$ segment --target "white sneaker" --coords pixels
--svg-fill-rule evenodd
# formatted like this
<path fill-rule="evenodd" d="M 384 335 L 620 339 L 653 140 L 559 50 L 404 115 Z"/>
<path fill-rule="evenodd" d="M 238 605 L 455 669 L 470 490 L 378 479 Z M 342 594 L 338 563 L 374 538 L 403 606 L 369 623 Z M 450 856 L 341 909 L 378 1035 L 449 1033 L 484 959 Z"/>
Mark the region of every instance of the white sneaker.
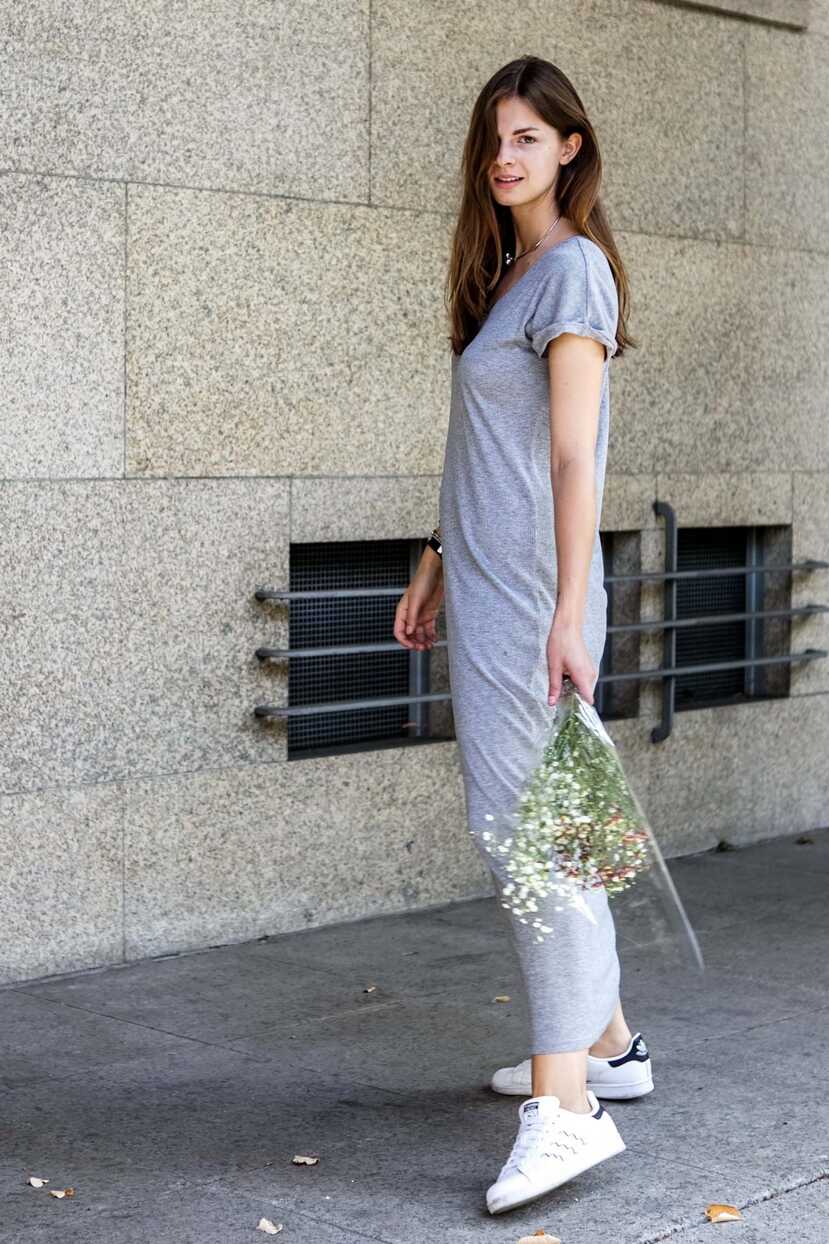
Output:
<path fill-rule="evenodd" d="M 497 1179 L 487 1190 L 486 1201 L 490 1213 L 495 1214 L 524 1204 L 564 1183 L 583 1171 L 624 1150 L 626 1146 L 608 1112 L 598 1102 L 594 1094 L 588 1090 L 591 1113 L 582 1114 L 563 1109 L 557 1096 L 546 1095 L 530 1098 L 519 1105 L 519 1130 L 510 1154 Z"/>
<path fill-rule="evenodd" d="M 621 1054 L 608 1058 L 600 1058 L 587 1054 L 587 1088 L 601 1098 L 617 1100 L 639 1097 L 652 1091 L 654 1086 L 650 1056 L 641 1034 L 637 1032 L 633 1035 L 629 1044 Z M 490 1084 L 493 1090 L 499 1093 L 529 1097 L 532 1092 L 531 1059 L 526 1059 L 515 1066 L 498 1069 L 493 1075 Z"/>

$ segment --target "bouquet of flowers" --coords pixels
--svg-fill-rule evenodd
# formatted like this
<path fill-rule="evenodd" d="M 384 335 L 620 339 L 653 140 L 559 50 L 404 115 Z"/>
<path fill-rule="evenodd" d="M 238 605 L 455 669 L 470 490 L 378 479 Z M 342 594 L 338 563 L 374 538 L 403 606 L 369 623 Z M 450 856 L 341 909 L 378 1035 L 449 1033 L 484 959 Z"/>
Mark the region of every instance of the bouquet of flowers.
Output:
<path fill-rule="evenodd" d="M 587 895 L 602 888 L 610 898 L 620 894 L 645 877 L 660 891 L 660 916 L 667 910 L 673 925 L 683 933 L 694 961 L 702 967 L 702 956 L 647 819 L 626 777 L 615 746 L 593 706 L 580 695 L 571 679 L 565 676 L 548 735 L 541 745 L 540 757 L 527 780 L 515 810 L 497 817 L 491 813 L 484 818 L 498 826 L 482 831 L 480 836 L 487 850 L 500 858 L 498 872 L 508 878 L 501 888 L 501 904 L 536 929 L 537 942 L 554 930 L 538 914 L 540 901 L 547 912 L 574 908 L 596 923 Z"/>

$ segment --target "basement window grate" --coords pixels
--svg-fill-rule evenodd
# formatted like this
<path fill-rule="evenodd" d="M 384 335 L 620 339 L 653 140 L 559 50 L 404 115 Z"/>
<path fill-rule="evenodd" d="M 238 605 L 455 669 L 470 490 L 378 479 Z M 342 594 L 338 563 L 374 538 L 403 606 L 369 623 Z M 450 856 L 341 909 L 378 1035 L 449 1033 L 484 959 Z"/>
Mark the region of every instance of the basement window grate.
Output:
<path fill-rule="evenodd" d="M 748 624 L 746 619 L 719 622 L 715 621 L 717 614 L 732 614 L 753 609 L 750 596 L 757 586 L 754 575 L 736 574 L 677 580 L 677 619 L 711 616 L 712 621 L 695 627 L 676 628 L 676 666 L 683 666 L 743 660 L 747 655 Z M 758 542 L 752 539 L 752 530 L 744 527 L 679 528 L 677 535 L 677 569 L 681 571 L 699 571 L 755 564 Z M 677 710 L 702 706 L 720 705 L 745 700 L 747 692 L 745 667 L 678 676 L 675 685 L 675 706 Z"/>
<path fill-rule="evenodd" d="M 671 733 L 674 711 L 789 695 L 791 666 L 829 657 L 827 650 L 810 646 L 792 650 L 793 627 L 798 621 L 829 612 L 829 606 L 816 601 L 793 605 L 793 576 L 829 569 L 829 562 L 810 557 L 792 560 L 792 526 L 680 528 L 671 503 L 657 498 L 652 509 L 665 523 L 664 571 L 642 571 L 642 531 L 601 533 L 608 615 L 607 640 L 593 697 L 601 717 L 638 716 L 638 684 L 646 680 L 661 682 L 662 716 L 650 733 L 652 743 L 663 742 Z M 425 540 L 291 544 L 289 588 L 259 586 L 254 598 L 289 606 L 289 648 L 258 647 L 255 655 L 262 661 L 289 661 L 289 704 L 256 704 L 255 717 L 288 719 L 288 757 L 454 739 L 444 614 L 438 611 L 436 641 L 428 652 L 409 651 L 392 637 L 396 607 L 419 562 Z M 661 631 L 661 658 L 641 660 L 640 641 Z M 646 619 L 640 615 L 646 587 L 650 598 L 656 588 L 662 596 L 662 616 L 655 615 L 649 598 Z"/>
<path fill-rule="evenodd" d="M 430 673 L 436 652 L 416 652 L 403 648 L 393 637 L 395 610 L 423 551 L 424 540 L 383 540 L 293 543 L 290 548 L 290 592 L 367 589 L 367 595 L 291 600 L 289 611 L 289 649 L 345 645 L 386 644 L 385 650 L 293 657 L 289 664 L 288 701 L 290 707 L 387 697 L 401 698 L 430 692 Z M 419 701 L 296 715 L 288 718 L 288 757 L 317 754 L 451 737 L 451 733 L 436 733 L 433 726 L 442 722 L 447 706 Z M 398 587 L 395 593 L 371 595 L 371 589 Z"/>

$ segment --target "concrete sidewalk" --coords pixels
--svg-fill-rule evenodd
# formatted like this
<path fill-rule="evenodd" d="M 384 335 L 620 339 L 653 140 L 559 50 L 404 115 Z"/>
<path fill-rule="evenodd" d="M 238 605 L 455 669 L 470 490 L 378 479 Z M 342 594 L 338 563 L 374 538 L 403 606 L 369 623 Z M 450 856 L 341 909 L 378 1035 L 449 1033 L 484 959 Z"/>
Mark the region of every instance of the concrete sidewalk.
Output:
<path fill-rule="evenodd" d="M 280 1224 L 284 1244 L 465 1244 L 490 1239 L 509 1243 L 544 1227 L 567 1244 L 698 1244 L 707 1240 L 815 1244 L 829 1241 L 829 1035 L 829 831 L 820 830 L 807 845 L 786 837 L 767 844 L 670 860 L 670 870 L 702 944 L 709 970 L 704 977 L 651 961 L 645 950 L 621 946 L 623 1003 L 630 1026 L 642 1031 L 652 1051 L 656 1090 L 642 1100 L 607 1104 L 629 1148 L 529 1206 L 492 1218 L 483 1199 L 515 1139 L 519 1098 L 498 1097 L 486 1087 L 493 1068 L 524 1057 L 527 1026 L 519 976 L 502 914 L 492 898 L 22 984 L 0 990 L 3 1095 L 0 1116 L 1 1241 L 11 1244 L 138 1244 L 233 1244 L 267 1238 L 255 1229 L 262 1216 Z M 708 1225 L 703 1210 L 712 1201 L 741 1206 L 744 1221 Z M 58 1200 L 25 1184 L 29 1173 L 49 1178 L 48 1188 L 75 1187 L 75 1197 Z M 297 1153 L 321 1155 L 317 1166 L 293 1165 Z"/>

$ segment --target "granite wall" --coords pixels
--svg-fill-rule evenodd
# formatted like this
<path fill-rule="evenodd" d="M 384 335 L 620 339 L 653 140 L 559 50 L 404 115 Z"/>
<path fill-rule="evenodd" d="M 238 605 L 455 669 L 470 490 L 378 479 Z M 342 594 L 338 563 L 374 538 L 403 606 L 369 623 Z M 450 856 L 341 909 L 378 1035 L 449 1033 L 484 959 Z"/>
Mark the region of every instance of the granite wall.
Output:
<path fill-rule="evenodd" d="M 662 533 L 653 498 L 671 500 L 682 524 L 792 523 L 795 559 L 829 556 L 829 363 L 829 0 L 813 4 L 807 31 L 646 0 L 522 4 L 521 31 L 505 3 L 217 0 L 210 4 L 0 3 L 0 261 L 3 267 L 0 558 L 2 653 L 0 760 L 0 983 L 492 892 L 463 825 L 462 788 L 455 742 L 286 762 L 285 725 L 253 718 L 254 703 L 285 701 L 285 665 L 259 666 L 257 646 L 286 644 L 285 611 L 253 600 L 256 586 L 286 586 L 289 541 L 425 536 L 435 520 L 449 394 L 442 293 L 463 134 L 474 95 L 495 67 L 528 50 L 554 59 L 574 79 L 597 126 L 606 165 L 605 201 L 634 285 L 631 328 L 643 346 L 612 365 L 613 423 L 602 527 L 642 532 L 643 569 L 660 569 Z M 643 684 L 639 715 L 611 727 L 669 855 L 811 827 L 829 819 L 824 773 L 829 724 L 829 660 L 793 667 L 789 699 L 679 714 L 665 744 L 649 742 L 659 712 L 657 684 Z M 821 617 L 793 625 L 792 647 L 829 647 Z M 829 600 L 829 575 L 796 578 L 795 601 Z M 660 635 L 643 644 L 642 665 L 660 663 Z M 661 616 L 658 590 L 643 599 L 644 616 Z"/>

